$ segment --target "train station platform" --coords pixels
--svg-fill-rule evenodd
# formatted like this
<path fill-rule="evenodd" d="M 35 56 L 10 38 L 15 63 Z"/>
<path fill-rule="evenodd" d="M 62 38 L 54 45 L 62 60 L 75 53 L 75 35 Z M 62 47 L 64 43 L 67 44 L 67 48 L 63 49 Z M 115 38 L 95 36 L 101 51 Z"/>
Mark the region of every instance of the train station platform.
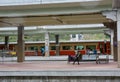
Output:
<path fill-rule="evenodd" d="M 48 57 L 50 58 L 37 56 L 35 57 L 26 57 L 26 60 L 24 62 L 20 63 L 14 61 L 0 62 L 0 81 L 3 82 L 3 81 L 8 82 L 8 81 L 13 82 L 99 82 L 104 82 L 108 81 L 109 82 L 112 80 L 115 82 L 119 82 L 120 80 L 120 70 L 117 66 L 117 62 L 115 62 L 111 60 L 110 61 L 108 64 L 104 63 L 104 62 L 100 64 L 96 64 L 96 62 L 94 61 L 81 61 L 79 65 L 77 63 L 73 64 L 72 62 L 68 63 L 66 60 L 67 56 L 57 57 L 59 56 L 52 57 Z M 64 61 L 59 61 L 58 62 L 58 58 L 60 60 L 63 58 L 64 58 Z M 38 61 L 38 59 L 41 60 L 43 61 Z M 43 59 L 45 60 L 42 60 Z"/>
<path fill-rule="evenodd" d="M 96 64 L 96 62 L 95 61 L 87 61 L 85 62 L 85 61 L 80 62 L 80 64 L 77 64 L 77 63 L 74 64 L 72 62 L 68 63 L 67 61 L 25 61 L 26 62 L 18 63 L 18 62 L 2 62 L 0 63 L 0 76 L 6 76 L 6 75 L 13 76 L 13 75 L 17 75 L 18 76 L 18 75 L 23 75 L 24 74 L 26 76 L 30 74 L 30 75 L 44 75 L 45 76 L 45 75 L 48 75 L 49 76 L 50 74 L 49 74 L 51 72 L 51 75 L 54 76 L 54 75 L 57 75 L 57 74 L 53 73 L 52 72 L 58 72 L 58 76 L 61 75 L 63 76 L 65 75 L 65 76 L 74 76 L 76 73 L 73 73 L 73 75 L 70 74 L 70 75 L 69 75 L 69 73 L 68 73 L 68 75 L 66 73 L 60 73 L 60 72 L 82 72 L 82 73 L 84 72 L 88 74 L 90 73 L 90 71 L 93 72 L 93 74 L 91 73 L 92 76 L 94 74 L 94 72 L 98 72 L 101 73 L 101 75 L 104 75 L 104 76 L 108 75 L 111 76 L 109 75 L 110 73 L 114 73 L 114 74 L 112 74 L 112 76 L 115 75 L 115 76 L 120 76 L 120 73 L 119 72 L 120 72 L 120 69 L 117 67 L 117 63 L 112 61 L 109 62 L 107 65 L 106 63 Z M 109 74 L 102 74 L 102 72 L 110 72 Z M 85 76 L 86 74 L 81 74 L 81 73 L 79 75 L 81 75 L 81 76 Z M 38 71 L 42 73 L 37 73 Z M 19 74 L 19 71 L 20 73 L 23 73 L 23 74 Z M 35 71 L 36 73 L 35 74 L 33 73 Z M 116 72 L 116 75 L 115 74 L 114 72 Z M 97 75 L 97 76 L 100 76 L 100 75 Z M 9 73 L 7 73 L 8 71 Z M 29 73 L 27 74 L 27 72 Z M 44 71 L 45 73 L 43 73 Z M 22 72 L 25 72 L 25 73 Z M 12 74 L 12 73 L 14 73 Z M 37 72 L 36 71 L 37 71 Z M 48 73 L 47 72 L 48 72 Z M 88 72 L 88 73 L 87 72 Z M 4 73 L 4 74 L 3 74 Z M 18 74 L 17 74 L 18 73 Z M 26 74 L 25 73 L 26 73 Z M 78 75 L 78 74 L 77 75 Z"/>

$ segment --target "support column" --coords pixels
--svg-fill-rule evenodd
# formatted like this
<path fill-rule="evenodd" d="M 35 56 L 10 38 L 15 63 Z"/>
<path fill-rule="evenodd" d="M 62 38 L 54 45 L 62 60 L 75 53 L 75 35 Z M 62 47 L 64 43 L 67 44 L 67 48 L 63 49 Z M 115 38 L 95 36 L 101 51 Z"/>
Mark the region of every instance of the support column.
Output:
<path fill-rule="evenodd" d="M 114 61 L 117 61 L 118 59 L 118 52 L 117 48 L 118 50 L 117 41 L 117 22 L 114 22 L 110 23 L 104 23 L 104 25 L 111 29 L 113 32 L 113 36 L 114 34 L 113 39 L 111 37 L 111 40 L 113 40 L 113 53 Z M 111 49 L 111 51 L 112 51 L 112 50 Z"/>
<path fill-rule="evenodd" d="M 9 36 L 5 36 L 5 49 L 8 50 L 9 48 Z"/>
<path fill-rule="evenodd" d="M 45 56 L 50 56 L 49 53 L 49 33 L 47 31 L 45 34 Z"/>
<path fill-rule="evenodd" d="M 24 51 L 24 26 L 20 25 L 19 27 L 18 25 L 18 41 L 17 45 L 18 43 L 17 48 L 17 61 L 19 62 L 23 62 L 25 58 Z"/>
<path fill-rule="evenodd" d="M 118 24 L 114 25 L 114 31 L 113 44 L 113 50 L 114 52 L 113 51 L 114 55 L 114 61 L 117 61 L 118 59 L 118 52 L 117 39 L 117 25 Z"/>
<path fill-rule="evenodd" d="M 59 35 L 57 35 L 59 34 L 55 35 L 56 41 L 56 55 L 59 56 L 60 49 L 59 42 Z"/>
<path fill-rule="evenodd" d="M 113 53 L 114 55 L 113 51 L 114 53 L 113 46 L 113 42 L 114 32 L 115 31 L 111 30 L 111 35 L 110 40 L 111 44 L 110 42 L 111 46 L 111 54 L 114 58 L 114 56 Z"/>
<path fill-rule="evenodd" d="M 107 50 L 106 48 L 107 42 L 108 41 L 104 40 L 104 54 L 106 54 Z"/>
<path fill-rule="evenodd" d="M 120 0 L 113 0 L 112 7 L 114 9 L 119 9 L 120 7 Z"/>
<path fill-rule="evenodd" d="M 117 15 L 117 41 L 118 43 L 117 42 L 118 50 L 118 66 L 120 69 L 120 10 L 118 8 Z"/>

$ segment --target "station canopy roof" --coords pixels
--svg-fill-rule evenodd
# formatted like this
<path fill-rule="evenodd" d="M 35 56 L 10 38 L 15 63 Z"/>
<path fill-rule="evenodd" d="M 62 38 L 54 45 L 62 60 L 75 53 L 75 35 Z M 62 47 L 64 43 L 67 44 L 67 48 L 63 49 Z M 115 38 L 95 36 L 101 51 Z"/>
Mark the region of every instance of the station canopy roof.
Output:
<path fill-rule="evenodd" d="M 59 30 L 59 32 L 66 31 L 67 33 L 67 29 L 69 32 L 75 31 L 73 32 L 83 29 L 83 28 L 76 28 L 79 26 L 70 26 L 74 28 L 68 28 L 70 24 L 71 25 L 77 25 L 102 24 L 106 22 L 112 22 L 112 20 L 110 19 L 108 19 L 101 13 L 107 10 L 111 10 L 112 8 L 112 0 L 83 0 L 81 1 L 70 2 L 62 3 L 50 3 L 52 4 L 46 3 L 38 4 L 20 5 L 5 5 L 0 6 L 0 28 L 5 27 L 16 27 L 20 25 L 24 25 L 25 27 L 29 27 L 33 26 L 33 28 L 35 27 L 38 29 L 40 29 L 38 33 L 42 31 L 44 32 L 43 27 L 49 26 L 49 25 L 55 28 L 55 29 L 50 29 L 47 28 L 48 32 L 49 30 L 50 32 Z M 66 27 L 66 30 L 61 27 L 58 27 L 62 29 L 56 29 L 57 26 L 53 26 L 56 25 L 68 25 L 68 27 Z M 96 29 L 91 26 L 91 28 L 93 31 Z M 84 31 L 85 30 L 89 30 L 88 28 L 84 28 Z M 100 27 L 104 27 L 106 26 L 102 26 Z M 8 31 L 11 29 L 7 30 Z M 79 27 L 81 27 L 80 25 Z"/>
<path fill-rule="evenodd" d="M 103 24 L 82 24 L 80 25 L 59 25 L 55 26 L 57 25 L 53 26 L 54 25 L 50 26 L 36 26 L 32 27 L 34 26 L 30 27 L 25 27 L 24 30 L 24 34 L 27 35 L 35 35 L 33 34 L 39 35 L 41 33 L 50 32 L 48 33 L 60 34 L 64 34 L 62 33 L 69 34 L 75 34 L 80 33 L 78 34 L 89 33 L 103 33 L 107 31 L 110 31 L 110 29 L 105 27 Z M 0 35 L 4 35 L 2 36 L 9 35 L 17 35 L 18 34 L 17 29 L 17 27 L 12 28 L 14 27 L 3 27 L 5 28 L 1 28 L 0 31 Z"/>

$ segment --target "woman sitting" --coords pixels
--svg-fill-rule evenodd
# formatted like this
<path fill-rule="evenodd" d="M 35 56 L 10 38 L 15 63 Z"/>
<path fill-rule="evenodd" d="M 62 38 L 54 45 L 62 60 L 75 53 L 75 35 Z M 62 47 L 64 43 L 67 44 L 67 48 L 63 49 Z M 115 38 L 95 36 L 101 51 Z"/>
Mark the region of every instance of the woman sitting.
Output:
<path fill-rule="evenodd" d="M 79 62 L 82 58 L 82 56 L 78 50 L 75 55 L 76 56 L 73 56 L 69 55 L 68 58 L 68 62 L 73 61 L 73 63 L 74 65 L 76 61 L 77 61 L 79 65 Z"/>

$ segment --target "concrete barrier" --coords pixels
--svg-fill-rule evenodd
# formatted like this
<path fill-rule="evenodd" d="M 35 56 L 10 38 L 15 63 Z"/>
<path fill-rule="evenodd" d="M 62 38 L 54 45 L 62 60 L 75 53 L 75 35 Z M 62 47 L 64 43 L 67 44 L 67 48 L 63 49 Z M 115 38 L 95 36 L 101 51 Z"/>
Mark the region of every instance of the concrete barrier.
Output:
<path fill-rule="evenodd" d="M 56 70 L 52 71 L 0 71 L 0 82 L 119 82 L 120 80 L 120 71 L 118 70 L 83 70 L 73 71 L 69 70 L 71 71 L 67 70 L 69 71 L 59 70 Z"/>

